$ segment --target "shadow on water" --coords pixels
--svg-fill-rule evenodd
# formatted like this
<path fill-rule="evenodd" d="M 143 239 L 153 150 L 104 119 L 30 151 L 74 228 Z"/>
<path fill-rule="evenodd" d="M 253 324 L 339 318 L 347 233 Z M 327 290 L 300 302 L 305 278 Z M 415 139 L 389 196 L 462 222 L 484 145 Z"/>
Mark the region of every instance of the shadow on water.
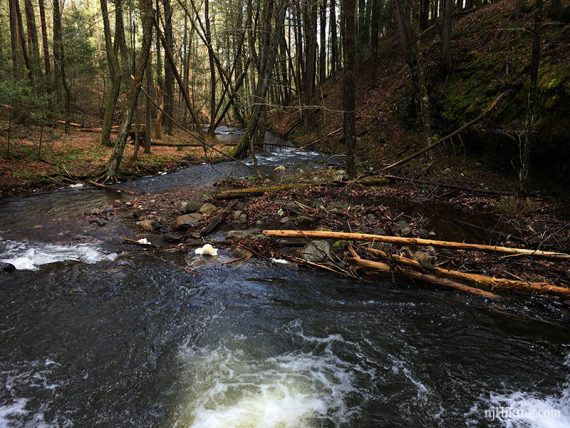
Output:
<path fill-rule="evenodd" d="M 24 259 L 53 261 L 0 276 L 0 426 L 264 426 L 287 427 L 310 426 L 513 426 L 562 427 L 570 425 L 569 347 L 570 334 L 568 307 L 539 299 L 491 302 L 475 297 L 404 284 L 357 282 L 318 272 L 257 262 L 232 267 L 212 260 L 192 275 L 187 268 L 194 255 L 145 252 L 122 254 L 112 241 L 119 229 L 101 233 L 89 241 L 65 241 L 67 236 L 52 231 L 73 227 L 72 219 L 83 211 L 109 203 L 116 197 L 100 191 L 69 189 L 0 203 L 0 254 L 11 250 Z M 201 166 L 188 168 L 169 183 L 166 175 L 142 184 L 157 191 L 167 185 L 196 185 L 195 180 L 215 180 Z M 500 406 L 519 410 L 524 419 L 510 414 L 494 421 L 485 411 Z"/>

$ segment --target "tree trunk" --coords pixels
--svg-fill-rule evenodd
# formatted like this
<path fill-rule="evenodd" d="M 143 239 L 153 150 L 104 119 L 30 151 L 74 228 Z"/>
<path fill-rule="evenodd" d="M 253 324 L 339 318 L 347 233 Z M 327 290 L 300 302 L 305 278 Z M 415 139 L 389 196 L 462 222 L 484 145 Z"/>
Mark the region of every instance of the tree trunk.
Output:
<path fill-rule="evenodd" d="M 71 94 L 69 86 L 67 82 L 65 70 L 65 55 L 62 35 L 61 12 L 59 0 L 53 0 L 53 17 L 54 61 L 55 64 L 57 84 L 61 81 L 61 86 L 63 90 L 65 125 L 65 132 L 69 132 L 69 126 L 71 103 Z"/>
<path fill-rule="evenodd" d="M 17 0 L 9 0 L 9 8 L 10 30 L 11 49 L 12 69 L 12 76 L 15 80 L 19 78 L 21 69 L 20 51 L 20 45 L 19 40 L 20 36 L 17 18 L 16 8 L 17 4 Z"/>
<path fill-rule="evenodd" d="M 171 63 L 165 60 L 164 69 L 164 99 L 166 115 L 164 117 L 165 130 L 167 134 L 172 135 L 173 124 L 171 119 L 174 113 L 174 78 Z M 170 0 L 163 0 L 164 10 L 164 32 L 167 42 L 167 46 L 171 53 L 174 49 L 173 29 L 172 22 L 172 9 Z"/>
<path fill-rule="evenodd" d="M 311 122 L 312 110 L 311 106 L 315 87 L 316 63 L 317 31 L 317 8 L 316 1 L 312 0 L 307 0 L 304 19 L 305 23 L 305 50 L 306 56 L 305 65 L 303 101 L 303 122 L 305 132 L 308 132 L 311 126 Z"/>
<path fill-rule="evenodd" d="M 541 32 L 543 8 L 543 0 L 537 0 L 534 21 L 531 59 L 530 70 L 530 85 L 528 99 L 528 104 L 525 125 L 525 133 L 521 149 L 520 159 L 521 164 L 519 174 L 519 194 L 522 196 L 527 196 L 529 192 L 529 183 L 530 157 L 532 150 L 535 117 L 537 112 L 538 102 L 538 75 L 540 62 L 541 46 Z"/>
<path fill-rule="evenodd" d="M 205 37 L 208 47 L 208 59 L 210 71 L 210 124 L 208 130 L 208 135 L 213 136 L 215 132 L 215 128 L 214 125 L 216 121 L 216 68 L 212 43 L 212 39 L 209 8 L 209 0 L 205 0 L 204 3 Z"/>
<path fill-rule="evenodd" d="M 40 18 L 42 34 L 42 44 L 44 60 L 44 64 L 45 76 L 48 77 L 50 73 L 50 61 L 48 40 L 48 36 L 46 19 L 45 8 L 44 0 L 38 0 L 40 14 Z"/>
<path fill-rule="evenodd" d="M 379 34 L 380 12 L 380 0 L 372 0 L 371 34 L 370 41 L 372 61 L 371 68 L 371 79 L 372 87 L 376 87 L 377 85 L 378 64 L 379 56 Z"/>
<path fill-rule="evenodd" d="M 115 6 L 115 26 L 114 51 L 115 57 L 118 53 L 120 57 L 120 64 L 123 75 L 122 77 L 125 82 L 128 82 L 130 78 L 129 52 L 127 46 L 124 27 L 123 6 L 123 0 L 114 0 Z"/>
<path fill-rule="evenodd" d="M 111 32 L 108 14 L 107 0 L 100 0 L 104 31 L 105 47 L 111 83 L 111 88 L 108 94 L 103 117 L 101 138 L 100 141 L 102 145 L 112 147 L 111 136 L 111 131 L 114 113 L 116 108 L 117 101 L 119 96 L 122 78 L 121 71 L 116 51 L 113 46 L 111 38 Z M 128 67 L 127 64 L 123 64 L 124 67 Z"/>
<path fill-rule="evenodd" d="M 335 75 L 339 64 L 338 45 L 337 29 L 336 6 L 336 0 L 329 0 L 330 4 L 329 11 L 329 16 L 331 44 L 331 75 Z"/>
<path fill-rule="evenodd" d="M 356 135 L 355 88 L 356 55 L 355 24 L 355 0 L 342 0 L 344 24 L 343 40 L 344 62 L 343 85 L 343 117 L 344 139 L 346 150 L 347 160 L 346 162 L 347 172 L 350 178 L 356 177 L 355 155 Z"/>
<path fill-rule="evenodd" d="M 444 76 L 449 74 L 452 65 L 451 50 L 452 24 L 453 8 L 454 0 L 442 0 L 442 11 L 441 34 L 441 71 Z"/>
<path fill-rule="evenodd" d="M 129 90 L 127 94 L 127 100 L 123 117 L 123 121 L 119 139 L 111 156 L 107 164 L 107 171 L 103 181 L 117 181 L 121 162 L 129 134 L 133 117 L 141 87 L 144 71 L 147 65 L 152 41 L 152 26 L 154 18 L 154 13 L 152 9 L 152 0 L 139 0 L 143 24 L 143 39 L 140 54 L 136 66 L 134 75 L 131 81 Z"/>
<path fill-rule="evenodd" d="M 320 9 L 320 41 L 319 70 L 319 81 L 321 85 L 325 82 L 326 78 L 326 70 L 327 72 L 326 61 L 327 57 L 326 52 L 326 27 L 327 5 L 327 0 L 321 0 Z"/>
<path fill-rule="evenodd" d="M 39 45 L 38 38 L 35 14 L 31 0 L 25 0 L 25 7 L 26 23 L 28 32 L 28 36 L 29 54 L 31 58 L 32 71 L 35 77 L 41 74 L 40 63 Z"/>
<path fill-rule="evenodd" d="M 269 42 L 262 57 L 260 72 L 255 93 L 255 99 L 262 100 L 266 98 L 272 73 L 274 69 L 274 65 L 280 36 L 283 29 L 284 21 L 287 7 L 284 0 L 280 0 L 277 2 L 275 24 L 271 32 L 271 13 L 265 16 L 265 27 L 270 36 Z M 242 157 L 246 155 L 255 136 L 258 135 L 258 128 L 264 121 L 267 110 L 266 104 L 262 102 L 257 102 L 253 105 L 251 116 L 245 133 L 239 143 L 234 149 L 232 153 L 232 157 Z M 267 1 L 272 2 L 272 0 Z"/>
<path fill-rule="evenodd" d="M 151 153 L 151 130 L 152 112 L 153 106 L 150 99 L 146 96 L 145 111 L 145 132 L 144 149 L 144 153 Z M 152 63 L 150 53 L 149 54 L 149 58 L 147 63 L 145 72 L 146 80 L 146 92 L 150 95 L 152 92 Z"/>

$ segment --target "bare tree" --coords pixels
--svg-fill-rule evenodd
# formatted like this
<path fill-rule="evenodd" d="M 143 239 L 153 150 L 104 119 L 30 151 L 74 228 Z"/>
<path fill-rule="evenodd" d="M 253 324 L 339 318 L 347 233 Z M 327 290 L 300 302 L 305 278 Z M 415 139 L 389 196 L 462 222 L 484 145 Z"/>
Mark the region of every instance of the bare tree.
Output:
<path fill-rule="evenodd" d="M 107 96 L 103 118 L 101 138 L 101 145 L 112 147 L 111 138 L 112 122 L 117 102 L 120 92 L 122 76 L 120 67 L 116 51 L 113 46 L 110 26 L 108 14 L 107 0 L 100 0 L 104 31 L 105 45 L 111 83 L 111 88 Z"/>
<path fill-rule="evenodd" d="M 530 70 L 530 85 L 528 99 L 528 104 L 525 125 L 525 133 L 521 148 L 520 159 L 521 164 L 519 174 L 519 195 L 526 196 L 529 192 L 529 183 L 530 157 L 532 150 L 534 127 L 538 104 L 538 75 L 540 63 L 541 49 L 541 33 L 543 9 L 543 0 L 537 0 L 534 21 Z"/>
<path fill-rule="evenodd" d="M 356 114 L 355 110 L 356 106 L 355 97 L 356 47 L 356 43 L 355 36 L 356 32 L 355 11 L 355 0 L 343 0 L 342 4 L 343 12 L 344 29 L 343 34 L 344 65 L 343 76 L 343 120 L 344 140 L 346 148 L 347 161 L 346 162 L 347 172 L 350 178 L 356 177 L 355 155 L 356 137 Z"/>
<path fill-rule="evenodd" d="M 105 174 L 102 181 L 117 181 L 120 177 L 119 171 L 124 151 L 130 131 L 133 117 L 141 87 L 144 73 L 148 62 L 152 40 L 152 28 L 154 17 L 154 13 L 152 9 L 152 0 L 139 0 L 139 5 L 141 12 L 143 24 L 143 39 L 140 54 L 138 58 L 133 77 L 130 83 L 123 115 L 123 121 L 121 125 L 119 139 L 107 164 Z"/>

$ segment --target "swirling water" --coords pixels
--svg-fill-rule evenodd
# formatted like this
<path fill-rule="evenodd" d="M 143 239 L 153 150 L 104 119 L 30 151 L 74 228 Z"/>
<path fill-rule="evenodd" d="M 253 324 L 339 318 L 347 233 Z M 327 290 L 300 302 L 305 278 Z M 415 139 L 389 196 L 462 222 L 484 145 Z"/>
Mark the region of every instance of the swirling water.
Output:
<path fill-rule="evenodd" d="M 17 271 L 0 275 L 0 426 L 173 426 L 177 427 L 424 426 L 570 427 L 569 378 L 570 331 L 568 306 L 539 299 L 514 299 L 499 303 L 427 287 L 379 282 L 358 282 L 328 274 L 260 261 L 237 266 L 211 261 L 192 274 L 186 268 L 195 255 L 168 255 L 152 252 L 124 252 L 114 239 L 126 225 L 97 229 L 97 234 L 79 230 L 78 212 L 107 203 L 115 197 L 94 189 L 71 189 L 0 202 L 0 259 L 20 261 Z M 163 189 L 203 173 L 204 165 L 200 171 L 181 171 L 176 179 L 168 175 L 129 185 Z"/>

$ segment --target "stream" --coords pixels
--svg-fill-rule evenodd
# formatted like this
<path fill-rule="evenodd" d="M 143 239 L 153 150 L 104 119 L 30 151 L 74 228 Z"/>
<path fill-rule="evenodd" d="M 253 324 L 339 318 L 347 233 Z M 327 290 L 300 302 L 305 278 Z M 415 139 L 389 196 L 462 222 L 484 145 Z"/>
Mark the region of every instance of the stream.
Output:
<path fill-rule="evenodd" d="M 113 203 L 118 195 L 86 187 L 63 189 L 0 201 L 0 259 L 18 267 L 13 273 L 0 272 L 0 427 L 142 426 L 175 427 L 489 427 L 570 427 L 570 311 L 567 305 L 539 298 L 514 298 L 499 303 L 472 296 L 422 286 L 350 280 L 322 272 L 262 261 L 235 265 L 209 261 L 192 274 L 185 268 L 195 255 L 177 256 L 140 251 L 125 251 L 120 238 L 133 233 L 131 226 L 115 220 L 102 227 L 84 224 L 81 213 Z M 231 161 L 218 164 L 191 166 L 169 174 L 148 177 L 122 184 L 125 188 L 155 193 L 187 186 L 208 186 L 223 178 L 252 175 L 248 168 Z M 316 152 L 300 152 L 268 133 L 266 151 L 257 155 L 261 169 L 270 172 L 276 166 L 311 168 L 324 159 Z M 435 225 L 440 239 L 485 240 L 480 231 L 470 230 L 452 221 L 461 214 L 449 207 L 429 207 L 418 203 L 416 208 Z M 239 130 L 220 128 L 220 138 L 239 138 Z"/>

